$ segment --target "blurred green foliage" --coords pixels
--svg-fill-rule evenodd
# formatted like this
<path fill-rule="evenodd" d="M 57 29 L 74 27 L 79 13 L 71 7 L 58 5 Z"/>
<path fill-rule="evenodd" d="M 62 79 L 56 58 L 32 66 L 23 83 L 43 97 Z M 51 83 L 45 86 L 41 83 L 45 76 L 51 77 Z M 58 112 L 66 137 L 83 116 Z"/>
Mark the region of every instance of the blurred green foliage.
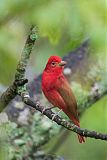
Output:
<path fill-rule="evenodd" d="M 0 121 L 0 160 L 8 160 L 9 145 L 9 139 L 8 135 L 10 134 L 11 130 L 9 123 L 7 122 L 1 123 Z"/>
<path fill-rule="evenodd" d="M 34 48 L 33 53 L 30 64 L 32 68 L 32 72 L 39 73 L 43 70 L 48 57 L 53 54 L 56 54 L 62 56 L 75 48 L 85 39 L 90 38 L 90 54 L 91 60 L 95 63 L 100 62 L 103 67 L 104 73 L 106 75 L 107 65 L 107 56 L 106 52 L 107 48 L 106 44 L 107 36 L 107 19 L 106 0 L 96 0 L 92 1 L 84 0 L 41 0 L 32 0 L 28 1 L 24 0 L 1 0 L 0 3 L 0 82 L 6 85 L 10 84 L 14 76 L 16 65 L 22 50 L 26 37 L 28 33 L 29 26 L 32 24 L 36 24 L 38 28 L 39 39 Z M 106 159 L 106 149 L 107 145 L 102 141 L 95 140 L 89 139 L 84 145 L 80 145 L 76 142 L 75 137 L 70 137 L 64 144 L 61 149 L 58 153 L 58 155 L 64 155 L 65 159 L 68 160 L 72 159 L 77 160 L 95 159 L 99 160 Z M 86 112 L 82 118 L 82 125 L 87 128 L 100 131 L 106 131 L 107 127 L 107 120 L 106 101 L 106 97 L 103 99 Z M 32 124 L 31 128 L 32 136 L 28 131 L 27 133 L 27 128 L 18 129 L 17 126 L 14 126 L 15 130 L 14 130 L 19 137 L 22 136 L 22 137 L 15 141 L 16 145 L 20 146 L 18 152 L 11 148 L 11 159 L 15 156 L 20 159 L 23 153 L 31 151 L 29 147 L 22 149 L 22 146 L 26 146 L 27 142 L 29 142 L 29 137 L 33 142 L 35 147 L 40 137 L 37 140 L 35 137 L 35 131 L 37 136 L 37 132 L 36 119 Z M 91 77 L 99 79 L 99 72 L 96 73 L 96 68 L 93 68 L 90 73 L 90 81 L 93 81 Z M 81 93 L 81 86 L 76 85 L 79 89 L 79 93 Z M 83 94 L 85 97 L 88 93 L 84 90 Z M 106 84 L 103 80 L 102 83 Z M 46 131 L 44 129 L 43 133 Z M 16 135 L 14 134 L 12 138 Z M 57 141 L 56 136 L 55 139 Z"/>
<path fill-rule="evenodd" d="M 5 84 L 9 84 L 14 74 L 14 70 L 16 65 L 16 61 L 23 47 L 26 35 L 28 31 L 30 24 L 36 24 L 39 29 L 40 40 L 38 42 L 38 47 L 34 51 L 39 54 L 37 56 L 37 61 L 39 58 L 40 65 L 37 63 L 36 67 L 40 70 L 43 69 L 44 63 L 49 55 L 50 54 L 57 54 L 62 56 L 67 52 L 78 46 L 83 40 L 90 37 L 91 41 L 92 48 L 91 55 L 96 55 L 104 58 L 106 38 L 106 29 L 107 25 L 106 20 L 106 0 L 96 0 L 92 1 L 82 0 L 84 1 L 78 0 L 41 0 L 43 1 L 36 0 L 32 0 L 28 1 L 24 0 L 1 0 L 0 3 L 0 62 L 0 71 L 1 75 L 0 82 Z M 34 67 L 36 63 L 35 60 L 33 61 Z M 46 58 L 42 58 L 43 55 Z M 48 42 L 47 37 L 49 40 Z"/>
<path fill-rule="evenodd" d="M 21 160 L 25 158 L 29 158 L 27 159 L 30 160 L 36 159 L 36 156 L 41 153 L 42 154 L 45 152 L 41 151 L 41 147 L 49 141 L 49 139 L 50 139 L 59 132 L 60 127 L 56 126 L 58 125 L 53 125 L 53 123 L 52 122 L 47 119 L 49 118 L 44 117 L 44 116 L 37 112 L 33 115 L 30 115 L 28 124 L 24 126 L 17 125 L 16 123 L 10 123 L 11 127 L 10 138 L 10 142 L 11 142 L 9 150 L 9 159 L 14 160 Z"/>

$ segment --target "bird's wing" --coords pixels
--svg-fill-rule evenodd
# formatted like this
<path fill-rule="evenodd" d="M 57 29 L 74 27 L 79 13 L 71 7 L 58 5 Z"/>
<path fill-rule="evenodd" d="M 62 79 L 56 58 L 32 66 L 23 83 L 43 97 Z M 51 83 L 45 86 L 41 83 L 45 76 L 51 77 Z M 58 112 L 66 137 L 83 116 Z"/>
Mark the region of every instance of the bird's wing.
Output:
<path fill-rule="evenodd" d="M 59 107 L 60 109 L 64 109 L 66 105 L 65 104 L 64 100 L 63 99 L 60 95 L 57 90 L 53 89 L 51 90 L 45 91 L 47 90 L 43 91 L 49 102 L 55 106 L 55 107 Z"/>
<path fill-rule="evenodd" d="M 78 120 L 77 104 L 75 97 L 73 93 L 69 84 L 63 75 L 61 75 L 57 80 L 55 84 L 54 84 L 56 89 L 63 99 L 67 107 L 68 113 L 70 112 L 73 117 L 77 120 Z"/>

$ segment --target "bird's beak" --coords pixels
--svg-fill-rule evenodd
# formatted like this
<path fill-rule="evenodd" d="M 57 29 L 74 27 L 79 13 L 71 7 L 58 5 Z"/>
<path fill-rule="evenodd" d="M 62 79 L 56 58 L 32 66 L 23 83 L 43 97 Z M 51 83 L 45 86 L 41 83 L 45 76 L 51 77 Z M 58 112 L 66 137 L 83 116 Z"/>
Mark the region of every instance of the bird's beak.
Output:
<path fill-rule="evenodd" d="M 64 66 L 68 63 L 65 61 L 61 61 L 59 64 L 59 66 Z"/>

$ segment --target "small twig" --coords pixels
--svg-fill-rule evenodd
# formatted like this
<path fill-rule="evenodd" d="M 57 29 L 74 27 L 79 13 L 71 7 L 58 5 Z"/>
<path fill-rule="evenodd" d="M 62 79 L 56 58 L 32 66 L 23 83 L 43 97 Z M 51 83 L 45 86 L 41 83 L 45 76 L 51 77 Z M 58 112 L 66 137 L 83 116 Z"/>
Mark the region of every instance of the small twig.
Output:
<path fill-rule="evenodd" d="M 94 131 L 90 131 L 86 129 L 79 128 L 79 127 L 69 122 L 57 115 L 57 117 L 56 115 L 53 121 L 57 123 L 57 124 L 62 126 L 69 130 L 70 130 L 81 135 L 82 136 L 94 138 L 96 139 L 107 140 L 107 134 L 98 133 Z M 39 111 L 45 115 L 50 119 L 52 120 L 53 116 L 55 113 L 50 110 L 45 110 L 43 113 L 44 108 L 47 108 L 43 106 L 37 101 L 35 102 L 34 100 L 29 97 L 28 93 L 26 94 L 22 94 L 22 98 L 25 104 L 26 104 L 34 108 Z"/>

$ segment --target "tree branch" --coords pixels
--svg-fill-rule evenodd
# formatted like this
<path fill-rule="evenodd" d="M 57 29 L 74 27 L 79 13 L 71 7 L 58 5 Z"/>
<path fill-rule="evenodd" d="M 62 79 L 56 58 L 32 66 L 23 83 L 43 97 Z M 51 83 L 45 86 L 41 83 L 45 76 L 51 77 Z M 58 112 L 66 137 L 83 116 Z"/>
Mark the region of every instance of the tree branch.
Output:
<path fill-rule="evenodd" d="M 106 140 L 107 140 L 107 134 L 98 133 L 94 131 L 88 131 L 90 130 L 80 128 L 73 124 L 69 122 L 64 119 L 63 119 L 59 116 L 57 114 L 53 120 L 55 122 L 59 125 L 60 125 L 66 128 L 67 129 L 79 134 L 83 136 L 97 139 Z M 43 106 L 37 101 L 36 102 L 28 96 L 28 93 L 27 95 L 23 94 L 22 95 L 22 96 L 24 103 L 34 108 L 45 115 L 50 119 L 52 120 L 54 114 L 55 116 L 55 113 L 50 110 L 45 110 L 43 113 L 44 108 L 47 108 Z"/>
<path fill-rule="evenodd" d="M 17 66 L 15 77 L 15 80 L 19 80 L 24 78 L 25 74 L 26 69 L 25 71 L 25 69 L 28 63 L 32 49 L 34 45 L 35 41 L 37 39 L 36 30 L 36 29 L 33 25 L 30 30 L 30 34 L 28 36 L 23 50 L 21 56 L 21 58 Z"/>
<path fill-rule="evenodd" d="M 0 113 L 7 105 L 17 94 L 17 88 L 24 88 L 19 86 L 24 86 L 24 85 L 27 81 L 27 80 L 23 78 L 25 73 L 25 67 L 26 67 L 29 60 L 30 54 L 34 45 L 34 43 L 37 37 L 35 30 L 35 28 L 33 25 L 30 30 L 30 32 L 27 38 L 24 48 L 22 52 L 22 55 L 20 60 L 17 66 L 15 77 L 15 79 L 11 86 L 0 96 Z"/>

